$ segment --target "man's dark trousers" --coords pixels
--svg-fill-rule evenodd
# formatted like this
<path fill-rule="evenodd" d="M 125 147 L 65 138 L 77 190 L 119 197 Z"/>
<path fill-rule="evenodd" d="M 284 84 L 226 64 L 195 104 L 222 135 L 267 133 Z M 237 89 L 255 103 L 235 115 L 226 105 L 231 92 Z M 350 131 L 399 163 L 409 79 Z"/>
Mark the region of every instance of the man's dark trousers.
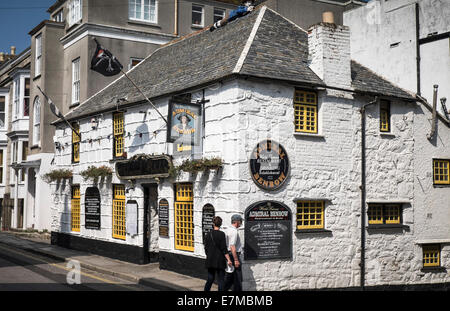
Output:
<path fill-rule="evenodd" d="M 232 254 L 233 253 L 229 252 L 230 258 L 233 258 L 233 265 L 235 269 L 233 273 L 225 273 L 225 282 L 224 291 L 228 291 L 231 287 L 233 284 L 233 291 L 242 291 L 242 279 L 243 281 L 242 274 L 242 264 L 240 258 L 240 253 L 237 253 L 237 258 L 239 262 L 239 266 L 237 269 L 235 266 L 235 262 L 234 264 L 235 259 Z"/>

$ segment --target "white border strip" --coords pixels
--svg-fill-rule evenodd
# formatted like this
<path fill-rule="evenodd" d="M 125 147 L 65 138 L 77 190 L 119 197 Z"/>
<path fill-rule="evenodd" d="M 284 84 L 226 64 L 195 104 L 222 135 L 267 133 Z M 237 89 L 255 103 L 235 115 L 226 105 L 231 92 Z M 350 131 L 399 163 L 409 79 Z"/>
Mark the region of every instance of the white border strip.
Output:
<path fill-rule="evenodd" d="M 100 29 L 96 29 L 93 27 L 87 27 L 85 30 L 74 38 L 63 45 L 64 50 L 68 48 L 80 40 L 88 36 L 94 36 L 111 38 L 112 39 L 125 40 L 144 43 L 160 45 L 165 44 L 173 40 L 175 38 L 158 38 L 158 35 L 154 34 L 147 35 L 143 34 L 140 35 L 136 34 L 126 33 L 119 30 L 113 29 L 104 28 Z"/>
<path fill-rule="evenodd" d="M 248 53 L 261 22 L 267 8 L 266 6 L 263 6 L 260 10 L 259 14 L 256 20 L 247 42 L 233 71 L 233 73 L 239 73 L 248 54 Z"/>

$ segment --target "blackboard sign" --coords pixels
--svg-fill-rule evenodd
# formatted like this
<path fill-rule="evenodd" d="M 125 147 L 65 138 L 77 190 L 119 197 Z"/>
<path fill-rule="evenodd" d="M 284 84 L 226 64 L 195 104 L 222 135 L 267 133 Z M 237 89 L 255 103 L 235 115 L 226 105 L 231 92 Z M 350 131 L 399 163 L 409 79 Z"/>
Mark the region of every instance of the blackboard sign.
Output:
<path fill-rule="evenodd" d="M 266 190 L 275 190 L 282 186 L 282 185 L 287 179 L 290 169 L 289 160 L 285 149 L 281 145 L 274 141 L 270 140 L 266 140 L 257 144 L 250 157 L 250 170 L 253 181 L 260 187 Z"/>
<path fill-rule="evenodd" d="M 274 201 L 263 201 L 254 204 L 247 208 L 245 215 L 245 241 L 244 252 L 246 260 L 265 259 L 292 259 L 292 218 L 290 209 L 282 203 Z"/>
<path fill-rule="evenodd" d="M 86 189 L 85 196 L 85 228 L 90 229 L 101 230 L 101 206 L 100 195 L 99 191 L 97 187 L 90 187 Z"/>
<path fill-rule="evenodd" d="M 211 204 L 207 204 L 203 207 L 202 216 L 202 226 L 203 240 L 203 244 L 208 233 L 213 230 L 213 219 L 215 215 L 215 211 L 213 206 Z"/>
<path fill-rule="evenodd" d="M 162 236 L 168 237 L 169 235 L 169 205 L 167 200 L 165 199 L 161 199 L 159 203 L 158 218 L 159 216 L 159 235 Z"/>

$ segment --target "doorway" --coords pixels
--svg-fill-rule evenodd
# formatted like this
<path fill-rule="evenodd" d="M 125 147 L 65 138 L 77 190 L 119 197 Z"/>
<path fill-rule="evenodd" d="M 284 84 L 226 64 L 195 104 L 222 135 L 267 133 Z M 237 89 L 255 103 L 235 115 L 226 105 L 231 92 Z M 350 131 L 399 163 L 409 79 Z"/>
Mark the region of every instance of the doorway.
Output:
<path fill-rule="evenodd" d="M 144 217 L 143 240 L 144 258 L 145 262 L 151 262 L 151 253 L 155 253 L 155 240 L 157 244 L 158 236 L 155 236 L 156 232 L 154 227 L 157 215 L 158 189 L 158 184 L 143 184 L 144 196 Z"/>

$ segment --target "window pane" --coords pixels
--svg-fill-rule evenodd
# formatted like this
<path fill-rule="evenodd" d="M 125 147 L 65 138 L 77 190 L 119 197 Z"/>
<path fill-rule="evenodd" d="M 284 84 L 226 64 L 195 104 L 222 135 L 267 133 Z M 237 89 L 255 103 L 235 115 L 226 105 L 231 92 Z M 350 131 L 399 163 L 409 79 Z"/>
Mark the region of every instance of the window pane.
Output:
<path fill-rule="evenodd" d="M 0 98 L 0 112 L 4 112 L 5 110 L 5 106 L 6 98 L 2 96 Z"/>
<path fill-rule="evenodd" d="M 214 23 L 218 21 L 223 19 L 225 15 L 225 10 L 221 9 L 214 8 Z"/>
<path fill-rule="evenodd" d="M 203 18 L 203 7 L 194 5 L 192 7 L 192 24 L 195 25 L 202 25 L 203 23 L 202 16 Z"/>

